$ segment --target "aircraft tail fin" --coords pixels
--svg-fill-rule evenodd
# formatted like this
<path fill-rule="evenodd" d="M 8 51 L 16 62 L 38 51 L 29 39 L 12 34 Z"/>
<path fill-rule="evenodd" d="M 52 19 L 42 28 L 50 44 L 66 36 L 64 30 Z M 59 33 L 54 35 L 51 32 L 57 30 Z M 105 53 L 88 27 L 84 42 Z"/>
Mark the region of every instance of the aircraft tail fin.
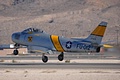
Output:
<path fill-rule="evenodd" d="M 102 21 L 96 28 L 86 39 L 86 40 L 96 44 L 101 44 L 102 39 L 104 35 L 107 25 L 107 22 Z"/>

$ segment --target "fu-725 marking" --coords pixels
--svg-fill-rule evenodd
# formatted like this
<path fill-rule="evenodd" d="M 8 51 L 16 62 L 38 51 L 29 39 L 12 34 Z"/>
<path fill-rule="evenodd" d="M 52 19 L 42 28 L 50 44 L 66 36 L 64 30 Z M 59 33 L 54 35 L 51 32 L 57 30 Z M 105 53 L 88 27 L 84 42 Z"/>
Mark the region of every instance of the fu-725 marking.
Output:
<path fill-rule="evenodd" d="M 82 44 L 84 43 L 81 43 L 77 44 L 76 48 L 79 49 L 89 50 L 95 47 L 91 46 L 93 45 Z"/>

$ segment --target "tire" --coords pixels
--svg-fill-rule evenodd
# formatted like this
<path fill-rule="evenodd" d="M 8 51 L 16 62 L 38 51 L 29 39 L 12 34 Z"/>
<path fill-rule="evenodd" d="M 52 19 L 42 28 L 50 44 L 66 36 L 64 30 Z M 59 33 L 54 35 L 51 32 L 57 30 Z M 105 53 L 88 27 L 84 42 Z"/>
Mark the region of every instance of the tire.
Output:
<path fill-rule="evenodd" d="M 98 53 L 100 52 L 100 48 L 99 46 L 96 50 L 97 54 Z"/>
<path fill-rule="evenodd" d="M 43 56 L 42 59 L 42 60 L 45 64 L 48 60 L 48 57 L 47 56 Z"/>
<path fill-rule="evenodd" d="M 64 57 L 63 54 L 60 54 L 58 57 L 59 62 L 60 61 L 63 61 Z"/>
<path fill-rule="evenodd" d="M 18 55 L 19 51 L 18 50 L 14 50 L 13 53 L 14 55 Z"/>

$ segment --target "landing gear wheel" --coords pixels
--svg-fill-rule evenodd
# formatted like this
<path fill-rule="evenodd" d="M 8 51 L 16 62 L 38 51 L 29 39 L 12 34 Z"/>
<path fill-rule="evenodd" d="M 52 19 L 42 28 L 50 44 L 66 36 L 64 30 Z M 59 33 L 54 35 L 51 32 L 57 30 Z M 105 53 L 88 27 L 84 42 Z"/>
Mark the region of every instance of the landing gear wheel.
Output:
<path fill-rule="evenodd" d="M 60 61 L 63 61 L 64 59 L 64 53 L 61 53 L 58 57 L 59 62 Z"/>
<path fill-rule="evenodd" d="M 14 56 L 15 55 L 18 55 L 19 51 L 17 49 L 13 51 Z"/>
<path fill-rule="evenodd" d="M 42 59 L 42 60 L 45 64 L 48 60 L 48 57 L 47 56 L 43 56 Z"/>

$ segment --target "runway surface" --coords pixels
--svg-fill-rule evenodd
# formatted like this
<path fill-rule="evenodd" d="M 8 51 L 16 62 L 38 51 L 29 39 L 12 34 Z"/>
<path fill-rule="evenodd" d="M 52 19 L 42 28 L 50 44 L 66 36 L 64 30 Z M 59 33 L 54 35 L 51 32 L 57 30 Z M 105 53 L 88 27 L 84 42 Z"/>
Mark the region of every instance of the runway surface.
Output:
<path fill-rule="evenodd" d="M 16 63 L 8 62 L 0 62 L 0 67 L 1 69 L 6 68 L 21 68 L 19 69 L 23 68 L 38 69 L 120 69 L 120 56 L 115 57 L 110 55 L 86 55 L 72 54 L 68 55 L 70 54 L 65 55 L 65 60 L 74 60 L 74 59 L 77 61 L 73 62 L 67 63 L 64 61 L 65 62 L 61 61 L 63 62 L 58 62 L 57 56 L 59 55 L 57 54 L 53 55 L 46 55 L 50 58 L 49 59 L 48 63 L 43 63 L 41 60 L 42 56 L 41 58 L 41 55 L 20 55 L 16 56 L 14 55 L 0 56 L 0 60 L 15 60 L 19 61 L 23 60 L 23 62 L 14 62 Z M 32 60 L 36 60 L 34 61 L 38 60 L 38 62 L 32 62 Z M 25 60 L 30 61 L 28 62 L 24 62 Z M 94 60 L 92 61 L 89 63 L 90 60 Z M 80 62 L 83 60 L 84 60 L 84 62 Z M 102 60 L 100 63 L 99 60 Z M 53 61 L 53 62 L 50 61 L 54 60 Z M 117 61 L 117 62 L 114 61 L 118 60 Z M 88 60 L 88 64 L 87 62 Z"/>
<path fill-rule="evenodd" d="M 0 68 L 32 68 L 37 69 L 35 68 L 39 69 L 37 68 L 42 69 L 120 69 L 120 63 L 0 63 Z"/>
<path fill-rule="evenodd" d="M 68 55 L 65 54 L 64 58 L 67 59 L 115 59 L 120 60 L 120 56 L 116 56 L 106 55 L 86 55 L 72 54 L 66 54 Z M 11 59 L 18 60 L 41 60 L 42 59 L 42 55 L 41 54 L 37 55 L 31 55 L 33 54 L 29 55 L 23 54 L 25 55 L 10 55 L 4 56 L 0 56 L 0 59 L 9 60 L 13 60 Z M 48 56 L 49 60 L 57 60 L 58 54 L 55 54 L 51 55 L 45 55 Z"/>

